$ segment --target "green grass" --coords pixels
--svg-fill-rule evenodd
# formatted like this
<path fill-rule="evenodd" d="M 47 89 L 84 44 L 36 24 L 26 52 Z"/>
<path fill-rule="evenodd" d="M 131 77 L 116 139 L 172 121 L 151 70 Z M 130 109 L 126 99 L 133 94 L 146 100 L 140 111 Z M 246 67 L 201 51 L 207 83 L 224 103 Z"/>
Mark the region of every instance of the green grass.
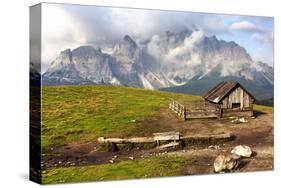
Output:
<path fill-rule="evenodd" d="M 102 136 L 137 136 L 142 131 L 138 126 L 142 120 L 157 118 L 159 109 L 167 106 L 169 102 L 169 98 L 173 98 L 180 101 L 194 101 L 201 100 L 201 97 L 188 95 L 132 88 L 111 86 L 100 86 L 47 86 L 43 87 L 43 92 L 42 103 L 43 109 L 42 144 L 43 148 L 53 145 L 59 145 L 76 141 L 81 142 L 96 141 L 97 137 Z"/>
<path fill-rule="evenodd" d="M 43 87 L 43 97 L 42 99 L 43 111 L 42 142 L 43 148 L 59 145 L 71 142 L 81 142 L 96 141 L 97 137 L 102 136 L 114 136 L 118 137 L 137 136 L 146 133 L 150 130 L 142 122 L 148 119 L 150 120 L 159 118 L 159 109 L 168 107 L 169 99 L 172 98 L 181 102 L 198 101 L 203 99 L 199 96 L 196 96 L 131 88 L 126 87 L 104 86 L 49 86 Z M 154 156 L 141 159 L 122 161 L 112 164 L 105 164 L 75 167 L 53 168 L 47 169 L 43 174 L 43 184 L 89 181 L 112 180 L 138 178 L 182 175 L 185 168 L 192 164 L 193 158 L 186 156 Z M 259 105 L 255 105 L 254 109 L 265 112 L 273 112 L 273 108 Z M 208 130 L 214 129 L 214 126 L 209 126 Z"/>
<path fill-rule="evenodd" d="M 111 164 L 105 164 L 81 167 L 54 168 L 46 171 L 43 175 L 43 184 L 61 183 L 72 182 L 110 180 L 130 179 L 135 178 L 157 177 L 164 176 L 175 176 L 182 175 L 182 171 L 187 165 L 191 164 L 193 160 L 191 157 L 169 156 L 160 156 L 156 157 L 154 156 L 146 158 L 143 159 L 122 161 L 117 163 Z"/>
<path fill-rule="evenodd" d="M 102 136 L 114 136 L 118 137 L 137 136 L 142 136 L 148 133 L 150 129 L 145 127 L 141 122 L 148 119 L 157 119 L 159 115 L 158 113 L 160 108 L 167 108 L 170 98 L 180 101 L 188 102 L 191 101 L 198 101 L 202 99 L 200 96 L 196 96 L 181 94 L 124 87 L 97 85 L 95 86 L 47 86 L 43 87 L 43 93 L 42 104 L 43 108 L 42 145 L 44 149 L 49 146 L 60 145 L 71 142 L 82 142 L 96 141 L 97 137 Z M 261 111 L 272 112 L 274 108 L 259 105 L 255 105 L 254 108 Z"/>
<path fill-rule="evenodd" d="M 264 112 L 272 113 L 274 109 L 272 106 L 268 106 L 258 105 L 254 105 L 254 110 L 256 110 Z"/>

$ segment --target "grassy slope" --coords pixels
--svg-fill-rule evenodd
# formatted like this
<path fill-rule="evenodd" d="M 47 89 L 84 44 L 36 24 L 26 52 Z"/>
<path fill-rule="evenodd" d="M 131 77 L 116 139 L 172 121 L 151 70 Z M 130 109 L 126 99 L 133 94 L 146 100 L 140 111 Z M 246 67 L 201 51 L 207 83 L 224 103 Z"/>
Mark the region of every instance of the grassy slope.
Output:
<path fill-rule="evenodd" d="M 255 103 L 254 107 L 254 111 L 255 110 L 263 112 L 273 113 L 274 109 L 272 106 L 257 105 Z"/>
<path fill-rule="evenodd" d="M 157 118 L 157 109 L 167 106 L 170 97 L 179 100 L 189 101 L 200 100 L 200 97 L 155 91 L 152 91 L 122 87 L 106 86 L 60 86 L 58 87 L 44 87 L 43 92 L 43 143 L 45 147 L 54 144 L 62 144 L 66 142 L 75 141 L 83 142 L 95 139 L 98 136 L 111 135 L 120 136 L 141 134 L 138 124 L 130 121 L 135 120 L 139 122 L 146 118 Z M 43 175 L 43 184 L 70 182 L 110 180 L 166 176 L 172 176 L 181 175 L 183 168 L 191 164 L 194 159 L 190 157 L 174 157 L 155 156 L 146 158 L 130 161 L 132 160 L 118 162 L 113 164 L 105 164 L 79 167 L 57 168 L 48 169 Z M 267 112 L 272 112 L 273 108 L 259 105 L 255 105 L 254 109 Z"/>
<path fill-rule="evenodd" d="M 196 78 L 198 77 L 192 79 L 185 84 L 180 86 L 171 87 L 162 89 L 160 90 L 174 92 L 191 94 L 196 95 L 202 95 L 208 91 L 216 85 L 222 81 L 234 81 L 238 82 L 247 88 L 258 100 L 271 98 L 273 94 L 273 86 L 265 85 L 267 84 L 263 85 L 262 84 L 255 81 L 245 80 L 246 79 L 230 76 L 222 77 L 220 76 L 220 72 L 213 72 L 207 76 L 200 79 Z"/>
<path fill-rule="evenodd" d="M 47 170 L 43 175 L 43 183 L 46 184 L 72 182 L 90 181 L 111 180 L 129 179 L 136 178 L 156 177 L 167 176 L 177 176 L 182 174 L 182 171 L 186 165 L 191 164 L 193 160 L 191 157 L 167 156 L 157 156 L 159 157 L 152 156 L 154 157 L 142 158 L 144 159 L 122 161 L 114 164 L 108 164 L 96 165 L 81 167 L 55 168 Z"/>
<path fill-rule="evenodd" d="M 43 113 L 42 142 L 43 148 L 52 145 L 62 144 L 75 141 L 84 142 L 96 140 L 97 136 L 136 136 L 142 134 L 142 130 L 138 128 L 139 121 L 149 118 L 157 118 L 157 110 L 168 105 L 169 98 L 173 98 L 177 100 L 192 101 L 201 99 L 202 97 L 179 94 L 124 87 L 106 86 L 47 86 L 43 88 Z"/>

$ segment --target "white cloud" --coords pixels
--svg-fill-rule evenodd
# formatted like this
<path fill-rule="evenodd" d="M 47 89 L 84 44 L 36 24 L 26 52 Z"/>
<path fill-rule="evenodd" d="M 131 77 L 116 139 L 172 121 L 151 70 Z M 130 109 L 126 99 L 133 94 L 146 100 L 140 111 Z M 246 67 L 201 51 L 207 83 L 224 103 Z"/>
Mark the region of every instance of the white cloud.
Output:
<path fill-rule="evenodd" d="M 161 44 L 162 41 L 161 40 L 159 36 L 158 35 L 154 35 L 151 39 L 147 46 L 148 50 L 148 51 L 155 59 L 160 60 L 165 51 L 162 45 Z"/>
<path fill-rule="evenodd" d="M 252 35 L 252 39 L 260 43 L 265 44 L 273 45 L 274 35 L 273 37 L 273 32 L 267 32 L 263 33 L 255 33 Z"/>
<path fill-rule="evenodd" d="M 46 64 L 50 64 L 59 53 L 63 50 L 67 48 L 73 48 L 85 43 L 86 43 L 86 39 L 83 31 L 79 23 L 79 21 L 74 18 L 66 12 L 59 6 L 54 4 L 43 4 L 42 15 L 42 60 L 43 64 L 42 69 L 46 68 Z"/>
<path fill-rule="evenodd" d="M 241 31 L 248 32 L 261 32 L 261 29 L 256 26 L 252 23 L 248 21 L 238 21 L 240 22 L 235 22 L 231 24 L 230 29 L 231 30 Z"/>
<path fill-rule="evenodd" d="M 261 61 L 267 63 L 272 66 L 273 66 L 274 60 L 274 36 L 273 32 L 266 32 L 264 33 L 254 33 L 251 38 L 253 41 L 260 44 L 259 47 L 256 48 L 252 54 L 254 60 L 257 61 Z"/>
<path fill-rule="evenodd" d="M 243 20 L 244 21 L 235 22 L 231 24 L 230 29 L 231 31 L 246 32 L 247 32 L 249 40 L 249 46 L 252 46 L 251 53 L 251 57 L 256 61 L 261 61 L 266 63 L 270 65 L 273 65 L 273 50 L 274 37 L 273 33 L 272 28 L 266 28 L 264 24 L 268 22 L 266 20 L 263 22 L 260 21 L 264 18 L 259 19 L 261 20 L 257 19 L 257 23 L 259 23 L 259 27 L 252 22 L 247 21 Z"/>
<path fill-rule="evenodd" d="M 197 65 L 201 63 L 201 61 L 199 61 L 198 57 L 199 56 L 194 53 L 194 49 L 196 46 L 202 39 L 204 35 L 202 31 L 196 31 L 192 33 L 190 37 L 186 37 L 182 45 L 178 46 L 175 48 L 170 49 L 167 54 L 164 55 L 164 60 L 169 62 L 179 62 L 179 63 L 180 64 L 186 64 L 189 66 Z M 180 62 L 179 61 L 182 59 L 187 59 L 182 57 L 186 56 L 186 55 L 190 56 L 190 61 L 186 62 Z"/>
<path fill-rule="evenodd" d="M 43 61 L 47 66 L 59 53 L 59 52 L 67 48 L 73 48 L 83 44 L 105 45 L 107 47 L 123 37 L 124 35 L 128 34 L 138 41 L 143 41 L 155 35 L 161 35 L 168 31 L 179 31 L 188 28 L 193 29 L 194 25 L 201 30 L 207 35 L 214 35 L 218 32 L 226 32 L 227 30 L 222 17 L 218 16 L 211 16 L 207 14 L 193 13 L 187 12 L 167 11 L 136 9 L 117 8 L 73 5 L 47 4 L 43 4 L 43 47 L 42 49 Z"/>
<path fill-rule="evenodd" d="M 147 46 L 148 50 L 149 53 L 156 59 L 161 63 L 171 65 L 171 63 L 178 67 L 185 67 L 187 66 L 191 68 L 192 67 L 197 65 L 201 63 L 200 57 L 199 54 L 195 53 L 196 51 L 196 45 L 203 39 L 204 35 L 202 31 L 194 31 L 190 36 L 185 38 L 184 41 L 183 41 L 178 44 L 173 40 L 166 41 L 165 37 L 161 38 L 157 35 L 154 35 L 151 39 Z"/>
<path fill-rule="evenodd" d="M 68 48 L 75 48 L 81 45 L 91 45 L 100 46 L 104 49 L 110 49 L 115 42 L 122 39 L 125 34 L 130 35 L 135 41 L 144 41 L 153 38 L 148 47 L 152 54 L 157 58 L 162 58 L 163 54 L 168 54 L 163 47 L 159 46 L 159 40 L 167 31 L 178 32 L 188 28 L 193 30 L 195 27 L 207 36 L 224 34 L 231 32 L 231 39 L 235 40 L 235 32 L 239 31 L 256 32 L 261 33 L 259 28 L 255 26 L 252 22 L 242 20 L 242 17 L 238 19 L 234 16 L 212 14 L 208 14 L 185 12 L 152 10 L 132 9 L 103 7 L 53 4 L 43 4 L 43 44 L 42 49 L 43 63 L 43 67 L 46 67 L 55 59 L 59 52 Z M 177 57 L 182 53 L 180 47 L 173 52 L 169 52 L 172 59 L 174 53 Z M 253 36 L 254 40 L 259 40 L 260 36 Z M 235 20 L 237 21 L 232 23 L 229 30 L 229 22 Z M 189 41 L 181 47 L 188 48 L 188 43 Z M 193 57 L 195 63 L 196 57 Z"/>
<path fill-rule="evenodd" d="M 265 50 L 264 48 L 258 47 L 260 48 L 255 49 L 254 53 L 253 58 L 255 61 L 259 61 L 269 64 L 271 66 L 273 66 L 274 62 L 274 58 L 273 51 Z"/>

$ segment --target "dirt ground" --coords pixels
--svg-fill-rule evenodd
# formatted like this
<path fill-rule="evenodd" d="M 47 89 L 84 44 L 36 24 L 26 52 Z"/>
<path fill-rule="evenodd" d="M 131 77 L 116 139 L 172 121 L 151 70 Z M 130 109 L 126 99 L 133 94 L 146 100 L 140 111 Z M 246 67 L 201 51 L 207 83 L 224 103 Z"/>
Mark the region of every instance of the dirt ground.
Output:
<path fill-rule="evenodd" d="M 239 124 L 232 124 L 230 118 L 214 119 L 197 119 L 184 121 L 180 119 L 174 114 L 167 109 L 161 109 L 160 116 L 157 120 L 144 120 L 139 126 L 139 136 L 150 136 L 155 132 L 178 131 L 183 135 L 192 135 L 201 134 L 205 135 L 229 132 L 235 135 L 235 140 L 218 145 L 214 148 L 207 144 L 203 145 L 194 145 L 188 146 L 180 150 L 167 152 L 155 148 L 146 150 L 135 148 L 131 150 L 126 150 L 114 152 L 101 151 L 100 147 L 96 142 L 90 143 L 72 143 L 56 148 L 50 148 L 43 153 L 43 160 L 41 165 L 43 169 L 54 167 L 80 166 L 110 163 L 111 158 L 116 158 L 115 162 L 123 160 L 128 160 L 142 158 L 149 156 L 162 154 L 163 155 L 171 155 L 196 156 L 197 160 L 193 161 L 192 165 L 186 167 L 183 172 L 184 175 L 203 174 L 208 174 L 213 173 L 213 164 L 215 157 L 222 153 L 229 153 L 234 146 L 242 144 L 250 146 L 254 152 L 254 156 L 248 159 L 243 159 L 242 163 L 236 171 L 240 172 L 266 170 L 273 170 L 273 164 L 274 152 L 273 148 L 274 142 L 273 136 L 274 132 L 273 123 L 273 113 L 269 113 L 255 112 L 255 118 L 245 117 L 248 122 Z"/>

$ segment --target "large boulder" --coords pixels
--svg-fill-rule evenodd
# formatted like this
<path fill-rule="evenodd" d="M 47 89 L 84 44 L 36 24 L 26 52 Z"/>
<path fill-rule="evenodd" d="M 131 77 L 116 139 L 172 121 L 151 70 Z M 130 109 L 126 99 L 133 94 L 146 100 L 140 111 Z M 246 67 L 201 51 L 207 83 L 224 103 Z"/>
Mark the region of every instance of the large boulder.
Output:
<path fill-rule="evenodd" d="M 225 155 L 220 155 L 215 159 L 214 164 L 214 170 L 216 173 L 223 172 L 228 172 L 233 170 L 238 167 L 238 166 L 240 163 L 240 156 L 233 154 L 229 154 Z"/>
<path fill-rule="evenodd" d="M 242 157 L 251 157 L 253 152 L 252 151 L 250 147 L 245 145 L 237 145 L 239 146 L 235 146 L 231 152 L 233 154 L 235 154 Z"/>

